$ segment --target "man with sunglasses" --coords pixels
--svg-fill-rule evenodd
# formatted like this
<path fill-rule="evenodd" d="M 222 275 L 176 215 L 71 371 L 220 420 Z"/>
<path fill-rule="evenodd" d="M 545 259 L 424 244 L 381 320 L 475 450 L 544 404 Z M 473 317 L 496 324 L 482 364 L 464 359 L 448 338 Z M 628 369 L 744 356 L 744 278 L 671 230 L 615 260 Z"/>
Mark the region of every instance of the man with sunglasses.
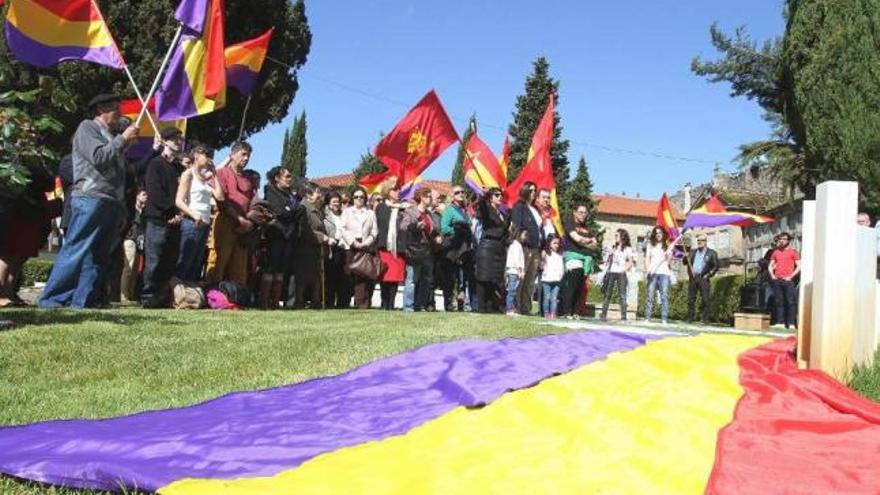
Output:
<path fill-rule="evenodd" d="M 705 324 L 709 322 L 710 290 L 710 279 L 716 274 L 718 267 L 717 252 L 707 247 L 707 238 L 705 234 L 699 234 L 697 238 L 697 249 L 692 251 L 686 259 L 691 269 L 689 273 L 689 282 L 687 304 L 687 321 L 691 323 L 694 319 L 696 296 L 698 290 L 701 296 L 701 304 L 702 322 Z"/>
<path fill-rule="evenodd" d="M 439 276 L 446 311 L 464 310 L 466 306 L 471 306 L 467 298 L 473 293 L 471 289 L 473 278 L 473 238 L 471 230 L 471 219 L 466 209 L 466 190 L 460 186 L 454 186 L 452 193 L 452 199 L 443 212 L 440 222 L 443 239 L 443 249 L 439 258 L 440 265 Z"/>

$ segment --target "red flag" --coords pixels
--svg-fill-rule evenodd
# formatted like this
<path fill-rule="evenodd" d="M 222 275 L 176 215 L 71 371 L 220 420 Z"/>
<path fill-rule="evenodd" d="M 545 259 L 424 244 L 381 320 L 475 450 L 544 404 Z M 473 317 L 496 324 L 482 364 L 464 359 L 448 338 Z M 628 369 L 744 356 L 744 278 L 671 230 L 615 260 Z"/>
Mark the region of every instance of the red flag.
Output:
<path fill-rule="evenodd" d="M 511 209 L 518 199 L 518 192 L 526 182 L 532 182 L 540 189 L 549 190 L 551 195 L 549 215 L 559 233 L 564 231 L 560 217 L 556 187 L 551 158 L 551 147 L 553 139 L 554 125 L 555 96 L 551 93 L 547 108 L 534 134 L 528 154 L 527 162 L 520 174 L 508 187 L 506 191 L 507 206 Z"/>
<path fill-rule="evenodd" d="M 397 176 L 397 185 L 404 187 L 414 182 L 419 175 L 445 150 L 459 139 L 455 130 L 435 91 L 431 89 L 404 117 L 391 132 L 378 143 L 374 154 L 388 167 L 388 174 Z"/>
<path fill-rule="evenodd" d="M 509 136 L 506 135 L 503 145 L 502 154 L 499 160 L 499 165 L 501 169 L 503 176 L 505 179 L 505 189 L 507 184 L 507 177 L 509 166 L 510 145 L 509 140 Z"/>
<path fill-rule="evenodd" d="M 679 231 L 667 194 L 664 192 L 658 205 L 657 216 L 657 225 L 664 229 L 669 239 L 676 239 L 679 235 Z"/>
<path fill-rule="evenodd" d="M 224 0 L 215 0 L 210 3 L 209 17 L 208 21 L 212 27 L 207 31 L 206 48 L 206 68 L 205 97 L 215 101 L 222 92 L 225 96 L 226 84 L 226 66 L 224 32 Z"/>

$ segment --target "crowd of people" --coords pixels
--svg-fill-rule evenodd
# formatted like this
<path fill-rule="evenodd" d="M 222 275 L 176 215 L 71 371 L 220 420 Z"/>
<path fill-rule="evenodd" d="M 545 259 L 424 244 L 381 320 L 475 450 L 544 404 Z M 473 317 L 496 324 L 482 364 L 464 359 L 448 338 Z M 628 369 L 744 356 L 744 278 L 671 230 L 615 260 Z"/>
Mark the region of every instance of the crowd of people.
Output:
<path fill-rule="evenodd" d="M 220 289 L 231 306 L 258 306 L 262 308 L 370 308 L 376 290 L 382 310 L 435 311 L 435 290 L 442 291 L 443 310 L 529 315 L 537 299 L 539 313 L 550 319 L 583 315 L 590 275 L 603 267 L 601 319 L 606 319 L 613 294 L 618 293 L 620 316 L 627 319 L 627 284 L 638 258 L 626 229 L 613 231 L 614 243 L 603 251 L 600 239 L 588 227 L 586 205 L 574 205 L 559 232 L 551 217 L 550 191 L 525 183 L 513 208 L 505 208 L 502 190 L 493 188 L 474 198 L 464 187 L 454 186 L 449 198 L 424 186 L 405 201 L 397 188 L 370 195 L 363 189 L 328 191 L 277 166 L 267 172 L 261 194 L 261 175 L 247 168 L 253 148 L 246 142 L 234 142 L 228 157 L 215 165 L 213 149 L 192 141 L 187 147 L 179 130 L 170 127 L 157 135 L 151 153 L 135 161 L 126 159 L 125 150 L 138 137 L 136 126 L 120 127 L 119 98 L 103 94 L 89 103 L 94 117 L 81 122 L 72 140 L 72 151 L 57 169 L 66 193 L 60 221 L 64 241 L 38 304 L 41 308 L 100 308 L 118 300 L 138 303 L 146 308 L 215 306 L 209 291 Z M 17 296 L 18 278 L 25 259 L 36 256 L 48 233 L 47 222 L 54 214 L 43 192 L 52 189 L 53 173 L 35 173 L 26 192 L 2 210 L 11 222 L 0 240 L 0 306 L 24 304 Z M 667 322 L 675 249 L 664 228 L 654 227 L 644 248 L 644 269 L 648 286 L 645 314 L 650 320 L 658 294 L 661 320 Z M 783 234 L 776 249 L 767 258 L 781 324 L 793 324 L 794 279 L 798 271 L 797 252 L 786 247 L 791 236 Z M 689 271 L 688 320 L 694 320 L 697 294 L 701 295 L 701 320 L 709 321 L 709 282 L 718 269 L 718 255 L 706 246 L 706 235 L 698 235 L 697 246 L 684 259 Z M 199 295 L 194 303 L 186 297 L 193 289 Z M 395 302 L 402 284 L 402 303 Z"/>

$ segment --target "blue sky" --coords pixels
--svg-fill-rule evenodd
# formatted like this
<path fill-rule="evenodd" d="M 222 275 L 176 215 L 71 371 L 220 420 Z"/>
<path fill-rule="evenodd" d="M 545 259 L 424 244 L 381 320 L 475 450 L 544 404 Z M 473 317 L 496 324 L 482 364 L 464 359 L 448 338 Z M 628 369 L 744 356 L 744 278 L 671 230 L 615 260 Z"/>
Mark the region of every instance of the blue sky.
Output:
<path fill-rule="evenodd" d="M 782 0 L 549 1 L 493 0 L 430 2 L 379 0 L 365 2 L 320 0 L 305 3 L 314 41 L 309 58 L 299 75 L 301 86 L 285 122 L 270 126 L 250 138 L 256 149 L 250 166 L 262 172 L 278 163 L 284 131 L 300 111 L 306 110 L 308 123 L 308 176 L 313 177 L 350 172 L 363 152 L 374 147 L 380 132 L 387 132 L 428 89 L 435 88 L 461 134 L 471 113 L 477 112 L 481 137 L 498 153 L 517 98 L 536 58 L 543 55 L 549 60 L 552 77 L 561 80 L 559 107 L 564 136 L 573 142 L 569 152 L 572 172 L 581 153 L 587 157 L 596 192 L 658 197 L 664 191 L 675 191 L 685 182 L 710 181 L 714 164 L 686 162 L 605 150 L 609 147 L 687 157 L 719 163 L 723 170 L 734 170 L 738 144 L 766 137 L 768 129 L 755 102 L 730 98 L 727 85 L 709 83 L 689 72 L 690 60 L 696 55 L 717 58 L 709 42 L 709 25 L 716 20 L 727 33 L 744 24 L 755 39 L 762 40 L 783 33 Z M 455 145 L 429 167 L 427 178 L 448 179 L 455 159 Z"/>

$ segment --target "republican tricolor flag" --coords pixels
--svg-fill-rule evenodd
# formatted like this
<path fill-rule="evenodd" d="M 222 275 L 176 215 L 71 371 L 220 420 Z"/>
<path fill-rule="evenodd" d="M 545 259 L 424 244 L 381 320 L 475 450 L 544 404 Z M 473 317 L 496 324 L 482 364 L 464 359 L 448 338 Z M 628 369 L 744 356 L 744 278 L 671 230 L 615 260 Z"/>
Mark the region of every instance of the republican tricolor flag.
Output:
<path fill-rule="evenodd" d="M 481 196 L 485 190 L 493 187 L 503 189 L 507 186 L 506 173 L 506 167 L 502 167 L 501 163 L 494 155 L 488 146 L 474 132 L 465 147 L 465 155 L 462 167 L 465 182 L 477 195 Z"/>
<path fill-rule="evenodd" d="M 228 86 L 237 88 L 242 95 L 248 96 L 252 94 L 257 82 L 263 64 L 267 56 L 268 48 L 274 29 L 274 27 L 259 37 L 229 46 L 225 50 L 226 81 Z"/>
<path fill-rule="evenodd" d="M 139 159 L 150 153 L 155 135 L 154 128 L 148 119 L 142 119 L 139 130 L 139 135 L 135 142 L 127 148 L 125 154 L 130 159 Z M 186 135 L 186 120 L 184 119 L 167 122 L 160 122 L 155 115 L 155 98 L 150 100 L 147 106 L 147 110 L 157 125 L 160 132 L 167 128 L 174 127 L 180 130 L 182 134 Z M 134 122 L 140 114 L 142 109 L 142 105 L 139 99 L 128 99 L 120 102 L 120 114 L 128 118 Z"/>
<path fill-rule="evenodd" d="M 18 60 L 31 65 L 43 68 L 51 67 L 63 61 L 78 60 L 88 61 L 117 69 L 123 69 L 125 64 L 118 48 L 94 0 L 10 0 L 6 17 L 5 32 L 9 49 Z"/>
<path fill-rule="evenodd" d="M 657 216 L 656 217 L 657 225 L 664 229 L 669 239 L 678 239 L 680 232 L 677 225 L 674 213 L 666 193 L 664 192 L 658 206 Z"/>
<path fill-rule="evenodd" d="M 157 94 L 156 104 L 159 120 L 169 121 L 207 114 L 225 106 L 226 90 L 226 71 L 224 37 L 224 0 L 182 0 L 176 12 L 175 18 L 183 24 L 183 33 Z"/>

